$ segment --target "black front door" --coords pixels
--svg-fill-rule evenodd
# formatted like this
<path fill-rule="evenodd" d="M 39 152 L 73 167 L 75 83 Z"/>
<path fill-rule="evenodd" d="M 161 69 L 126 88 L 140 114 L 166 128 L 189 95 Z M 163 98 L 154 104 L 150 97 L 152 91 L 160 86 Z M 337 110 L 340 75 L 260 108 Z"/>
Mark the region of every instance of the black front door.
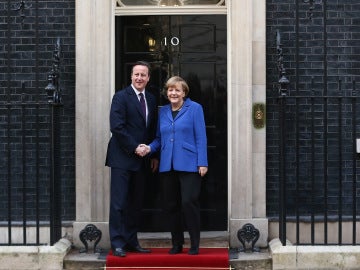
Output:
<path fill-rule="evenodd" d="M 116 18 L 116 90 L 121 89 L 130 83 L 130 68 L 133 63 L 139 60 L 144 60 L 150 62 L 152 66 L 151 78 L 147 89 L 157 96 L 159 105 L 164 105 L 167 101 L 161 94 L 164 84 L 168 78 L 174 75 L 182 76 L 188 82 L 190 90 L 189 98 L 203 105 L 207 129 L 209 169 L 208 175 L 204 178 L 201 196 L 202 230 L 227 230 L 227 88 L 226 49 L 226 15 L 193 15 L 187 16 L 125 16 Z M 158 188 L 159 182 L 156 174 L 149 179 L 145 201 L 143 231 L 160 231 L 167 230 L 163 226 L 163 218 L 161 214 L 161 195 Z"/>

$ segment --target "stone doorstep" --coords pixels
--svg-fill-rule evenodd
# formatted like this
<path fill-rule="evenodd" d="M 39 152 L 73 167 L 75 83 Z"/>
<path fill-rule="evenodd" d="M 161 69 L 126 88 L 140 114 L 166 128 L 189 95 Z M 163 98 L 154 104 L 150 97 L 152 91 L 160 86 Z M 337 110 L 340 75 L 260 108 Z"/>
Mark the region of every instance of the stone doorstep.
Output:
<path fill-rule="evenodd" d="M 90 251 L 89 253 L 79 253 L 79 250 L 73 248 L 64 259 L 64 270 L 91 270 L 104 269 L 105 265 L 105 257 L 107 252 L 101 254 Z M 245 269 L 268 270 L 272 270 L 272 263 L 270 255 L 267 249 L 263 249 L 261 252 L 247 253 L 238 253 L 238 258 L 232 259 L 231 258 L 229 262 L 232 268 L 230 269 Z"/>
<path fill-rule="evenodd" d="M 79 249 L 72 249 L 64 259 L 64 270 L 88 270 L 103 269 L 105 265 L 105 259 L 107 252 L 107 250 L 101 253 L 94 253 L 94 250 L 89 249 L 88 253 L 79 253 Z M 245 269 L 267 270 L 271 270 L 271 259 L 267 249 L 262 249 L 261 252 L 247 253 L 239 252 L 236 258 L 230 260 L 230 264 L 233 269 Z M 139 233 L 139 240 L 142 246 L 147 248 L 166 247 L 171 247 L 171 238 L 169 233 Z M 229 244 L 228 232 L 201 232 L 201 247 L 223 247 L 227 248 Z M 185 247 L 189 247 L 189 237 L 187 233 L 185 233 Z"/>
<path fill-rule="evenodd" d="M 65 256 L 63 264 L 64 270 L 85 270 L 90 269 L 88 270 L 104 269 L 106 260 L 106 252 L 101 254 L 99 253 L 93 253 L 93 251 L 89 251 L 88 253 L 80 253 L 78 249 L 73 249 Z"/>
<path fill-rule="evenodd" d="M 271 256 L 268 250 L 269 249 L 261 249 L 260 252 L 256 252 L 248 253 L 241 252 L 237 253 L 237 258 L 230 258 L 230 264 L 233 270 L 234 269 L 244 269 L 265 270 L 272 270 L 272 261 Z"/>
<path fill-rule="evenodd" d="M 80 253 L 78 248 L 73 249 L 68 253 L 64 259 L 64 270 L 87 270 L 104 269 L 108 248 L 101 253 L 95 253 L 91 246 L 91 243 L 87 243 L 89 244 L 89 249 L 87 253 Z M 141 246 L 148 248 L 168 247 L 169 249 L 171 246 L 171 237 L 170 233 L 164 232 L 159 232 L 157 233 L 139 233 L 138 236 Z M 229 243 L 228 232 L 216 232 L 213 231 L 209 232 L 201 232 L 201 247 L 228 247 Z M 189 236 L 187 232 L 185 232 L 185 242 L 184 247 L 190 247 Z"/>

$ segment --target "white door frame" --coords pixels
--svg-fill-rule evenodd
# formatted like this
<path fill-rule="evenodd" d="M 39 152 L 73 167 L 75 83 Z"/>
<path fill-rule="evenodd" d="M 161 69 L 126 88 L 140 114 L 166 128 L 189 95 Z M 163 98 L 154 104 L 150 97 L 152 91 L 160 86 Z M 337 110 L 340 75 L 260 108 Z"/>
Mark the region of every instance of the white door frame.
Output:
<path fill-rule="evenodd" d="M 98 247 L 109 247 L 108 228 L 109 182 L 109 169 L 104 166 L 107 143 L 110 136 L 108 120 L 108 115 L 114 88 L 115 68 L 114 35 L 115 16 L 140 15 L 227 14 L 227 31 L 228 113 L 228 220 L 229 244 L 234 247 L 240 244 L 236 236 L 237 231 L 246 223 L 251 223 L 261 231 L 257 246 L 267 246 L 268 222 L 266 218 L 265 129 L 254 129 L 252 123 L 252 105 L 256 102 L 265 103 L 265 0 L 228 0 L 226 8 L 213 8 L 185 7 L 169 8 L 158 7 L 142 9 L 116 9 L 116 0 L 109 1 L 99 0 L 76 0 L 76 220 L 73 225 L 74 246 L 83 246 L 78 238 L 79 232 L 89 223 L 96 225 L 103 233 L 103 237 Z"/>

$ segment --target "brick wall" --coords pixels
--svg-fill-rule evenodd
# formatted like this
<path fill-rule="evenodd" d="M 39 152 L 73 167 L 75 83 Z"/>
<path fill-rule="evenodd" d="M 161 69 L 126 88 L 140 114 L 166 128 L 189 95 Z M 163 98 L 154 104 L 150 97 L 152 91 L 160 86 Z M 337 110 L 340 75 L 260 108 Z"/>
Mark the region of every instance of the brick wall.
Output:
<path fill-rule="evenodd" d="M 268 217 L 275 217 L 278 213 L 279 163 L 279 119 L 277 98 L 278 94 L 277 83 L 278 79 L 276 41 L 276 29 L 280 32 L 283 46 L 284 60 L 287 76 L 290 82 L 288 95 L 314 96 L 314 119 L 315 127 L 313 135 L 309 132 L 309 128 L 312 115 L 311 111 L 311 99 L 297 99 L 299 114 L 295 114 L 296 106 L 289 106 L 286 119 L 287 131 L 286 165 L 287 183 L 287 210 L 289 215 L 294 215 L 297 203 L 301 214 L 306 216 L 313 207 L 316 216 L 324 209 L 325 200 L 324 185 L 328 186 L 328 213 L 335 216 L 339 214 L 341 206 L 344 215 L 351 215 L 353 198 L 352 171 L 354 134 L 352 130 L 354 107 L 359 112 L 359 99 L 355 99 L 356 106 L 352 107 L 351 102 L 345 98 L 339 103 L 338 99 L 319 98 L 326 95 L 333 96 L 356 96 L 360 86 L 355 86 L 358 90 L 353 92 L 353 86 L 359 83 L 360 65 L 360 49 L 358 45 L 360 40 L 360 22 L 359 18 L 360 4 L 358 0 L 324 0 L 311 6 L 310 2 L 290 0 L 283 1 L 267 0 L 267 150 L 267 213 Z M 328 184 L 325 183 L 324 168 L 324 161 L 328 167 L 326 172 Z M 296 171 L 295 160 L 300 161 L 298 177 Z M 342 140 L 334 133 L 342 129 Z M 296 154 L 296 143 L 301 145 L 300 151 Z M 328 123 L 324 122 L 324 115 L 328 116 Z M 356 133 L 360 132 L 357 119 Z M 296 132 L 297 127 L 299 136 L 296 142 Z M 343 118 L 339 121 L 339 109 Z M 297 191 L 296 186 L 297 176 L 299 181 Z M 312 157 L 311 146 L 315 151 Z M 360 194 L 357 186 L 357 196 Z M 323 140 L 327 140 L 326 147 Z M 310 179 L 315 179 L 313 184 Z M 342 197 L 338 197 L 341 191 Z M 313 200 L 310 195 L 314 195 Z"/>
<path fill-rule="evenodd" d="M 57 37 L 61 42 L 60 86 L 63 90 L 63 105 L 59 110 L 60 146 L 60 159 L 62 186 L 62 220 L 74 220 L 75 216 L 75 49 L 75 1 L 71 0 L 53 1 L 25 1 L 24 18 L 22 18 L 20 10 L 16 10 L 20 1 L 14 1 L 0 0 L 0 148 L 1 163 L 0 168 L 0 185 L 3 187 L 0 192 L 0 221 L 6 221 L 8 216 L 8 209 L 11 205 L 11 217 L 14 222 L 23 220 L 23 209 L 26 208 L 26 220 L 33 221 L 36 214 L 35 207 L 36 179 L 39 174 L 40 208 L 39 212 L 41 220 L 47 220 L 49 215 L 49 196 L 50 112 L 46 97 L 47 75 L 52 66 L 53 53 Z M 29 103 L 40 103 L 38 107 Z M 18 105 L 25 101 L 28 105 Z M 9 193 L 12 198 L 9 205 Z M 26 195 L 22 196 L 24 190 Z"/>
<path fill-rule="evenodd" d="M 280 31 L 283 45 L 285 65 L 290 83 L 290 91 L 307 95 L 311 91 L 316 94 L 323 94 L 325 90 L 329 95 L 337 92 L 340 79 L 345 94 L 351 93 L 353 80 L 357 81 L 360 73 L 360 49 L 358 45 L 360 37 L 360 3 L 356 0 L 326 0 L 327 30 L 325 34 L 324 27 L 323 0 L 321 4 L 315 4 L 311 21 L 309 17 L 310 4 L 298 0 L 298 9 L 295 0 L 278 1 L 268 0 L 267 5 L 267 213 L 269 217 L 276 216 L 278 204 L 278 168 L 279 164 L 277 87 L 278 73 L 276 67 L 277 59 L 275 37 L 276 29 Z M 46 98 L 44 89 L 47 84 L 47 73 L 50 69 L 55 40 L 59 37 L 62 44 L 61 81 L 64 105 L 61 109 L 61 164 L 63 212 L 63 220 L 73 220 L 75 216 L 75 148 L 74 130 L 75 106 L 75 2 L 71 0 L 57 1 L 24 1 L 29 7 L 24 10 L 24 19 L 23 24 L 20 12 L 15 10 L 17 1 L 0 0 L 0 101 L 18 102 L 23 99 L 33 101 L 42 101 Z M 14 154 L 19 148 L 21 139 L 16 131 L 20 123 L 21 110 L 17 108 L 10 113 L 15 132 L 11 135 L 12 158 L 16 157 L 21 159 L 13 161 L 15 170 L 12 174 L 13 218 L 21 221 L 22 207 L 20 194 L 22 189 L 21 157 Z M 0 109 L 0 149 L 1 153 L 0 176 L 0 186 L 7 187 L 8 170 L 7 165 L 7 108 L 2 105 Z M 49 144 L 46 142 L 49 122 L 48 109 L 40 109 L 40 136 L 45 142 L 41 141 L 40 161 L 46 168 Z M 7 189 L 0 189 L 0 217 L 7 217 Z M 34 152 L 31 147 L 31 143 L 26 143 L 30 155 L 27 174 L 32 176 L 34 168 L 32 165 Z M 41 192 L 48 198 L 47 172 L 43 169 Z M 33 184 L 28 176 L 29 183 L 27 189 L 31 191 L 27 198 L 31 201 Z M 290 188 L 289 205 L 293 205 L 294 188 Z M 345 191 L 347 205 L 350 205 L 349 187 Z M 325 38 L 327 50 L 326 67 L 324 60 L 324 42 Z M 337 193 L 338 187 L 334 184 L 329 186 L 333 194 Z M 41 201 L 41 207 L 47 210 L 48 205 L 46 201 Z M 299 19 L 298 35 L 296 35 L 296 19 L 297 15 Z M 26 116 L 32 115 L 33 110 L 25 111 Z M 42 218 L 46 219 L 47 211 L 42 211 Z M 31 142 L 32 133 L 25 139 Z M 294 185 L 294 179 L 290 180 L 290 187 Z M 304 194 L 309 190 L 305 183 Z M 33 203 L 28 203 L 29 208 L 35 207 Z M 302 202 L 306 206 L 307 201 L 305 197 Z M 36 8 L 38 8 L 38 22 L 36 15 Z M 27 130 L 34 130 L 31 124 Z M 22 90 L 22 81 L 26 87 Z M 289 166 L 290 175 L 293 168 Z M 331 200 L 336 204 L 334 196 Z M 325 66 L 327 71 L 324 79 Z M 302 156 L 303 161 L 307 156 Z M 298 69 L 296 64 L 298 58 Z"/>

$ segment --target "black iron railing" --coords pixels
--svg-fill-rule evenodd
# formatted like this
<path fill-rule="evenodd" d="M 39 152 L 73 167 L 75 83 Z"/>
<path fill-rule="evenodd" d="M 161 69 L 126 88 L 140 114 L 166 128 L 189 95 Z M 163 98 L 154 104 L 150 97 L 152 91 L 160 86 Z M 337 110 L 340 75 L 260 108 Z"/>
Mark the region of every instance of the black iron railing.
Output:
<path fill-rule="evenodd" d="M 360 101 L 356 81 L 351 78 L 337 78 L 324 76 L 324 85 L 331 85 L 331 91 L 332 95 L 328 95 L 328 87 L 317 88 L 312 77 L 309 89 L 303 90 L 301 96 L 297 90 L 289 91 L 289 83 L 283 63 L 280 33 L 277 33 L 279 78 L 278 83 L 278 103 L 279 155 L 279 237 L 282 243 L 286 246 L 287 232 L 287 225 L 295 223 L 295 244 L 324 244 L 351 244 L 355 245 L 359 244 L 360 240 L 356 238 L 356 224 L 359 219 L 360 199 L 358 194 L 360 187 L 357 183 L 360 157 L 357 151 L 356 145 L 360 132 L 360 120 L 358 114 L 360 107 Z M 302 235 L 300 230 L 309 225 L 310 227 L 309 235 Z M 329 235 L 329 223 L 336 224 L 337 231 L 331 230 L 332 235 Z M 346 223 L 350 223 L 352 231 L 342 229 Z M 320 224 L 323 235 L 319 236 L 316 230 Z M 337 236 L 336 242 L 333 236 L 334 232 Z M 346 241 L 342 238 L 346 234 Z"/>
<path fill-rule="evenodd" d="M 59 70 L 60 58 L 60 43 L 58 39 L 53 55 L 53 64 L 48 76 L 48 85 L 45 90 L 48 95 L 40 95 L 39 101 L 33 101 L 34 94 L 26 94 L 26 82 L 21 83 L 21 95 L 11 95 L 19 91 L 10 87 L 12 81 L 8 79 L 8 100 L 0 103 L 0 120 L 1 142 L 0 155 L 2 159 L 0 171 L 2 175 L 1 184 L 6 187 L 1 195 L 3 204 L 1 209 L 7 209 L 7 214 L 1 215 L 0 228 L 7 228 L 7 241 L 2 241 L 0 245 L 39 245 L 48 243 L 53 244 L 61 238 L 61 195 L 60 148 L 60 112 L 62 104 L 61 93 L 59 82 L 60 74 Z M 41 240 L 41 227 L 50 227 L 50 235 L 43 238 L 48 240 Z M 27 235 L 35 235 L 30 240 Z M 8 69 L 10 74 L 11 67 L 9 64 Z M 18 236 L 22 234 L 22 241 Z"/>
<path fill-rule="evenodd" d="M 43 111 L 49 112 L 49 106 L 45 103 L 29 102 L 19 101 L 21 102 L 0 103 L 0 116 L 2 120 L 1 128 L 4 132 L 2 139 L 2 145 L 6 147 L 1 149 L 2 161 L 2 170 L 3 176 L 1 181 L 4 185 L 6 192 L 2 193 L 4 209 L 7 209 L 7 215 L 2 217 L 1 224 L 7 227 L 7 241 L 1 243 L 1 245 L 17 245 L 40 244 L 40 228 L 47 222 L 45 217 L 51 213 L 44 207 L 49 199 L 48 184 L 43 180 L 44 176 L 49 176 L 49 166 L 48 161 L 50 156 L 47 150 L 50 146 L 49 133 L 50 129 L 43 126 L 48 124 L 46 122 L 40 123 L 39 118 L 39 112 Z M 27 237 L 29 230 L 35 230 L 35 238 L 30 240 Z M 17 237 L 22 234 L 22 241 Z M 22 98 L 23 100 L 27 97 L 23 94 Z"/>
<path fill-rule="evenodd" d="M 286 226 L 289 222 L 296 223 L 296 244 L 303 244 L 301 238 L 300 224 L 310 224 L 310 235 L 306 244 L 329 244 L 329 222 L 337 224 L 337 239 L 336 244 L 344 244 L 343 237 L 344 233 L 343 226 L 344 222 L 351 223 L 352 232 L 346 231 L 346 234 L 352 234 L 350 244 L 359 244 L 360 240 L 356 238 L 356 223 L 359 218 L 360 201 L 358 193 L 360 187 L 357 183 L 360 158 L 356 148 L 356 144 L 360 129 L 360 120 L 358 114 L 360 107 L 360 100 L 356 92 L 356 85 L 354 81 L 352 95 L 345 95 L 341 90 L 341 81 L 339 81 L 339 96 L 329 96 L 316 95 L 306 96 L 289 96 L 283 95 L 279 96 L 279 126 L 280 130 L 279 147 L 279 236 L 284 246 L 287 238 Z M 317 224 L 322 224 L 323 234 L 320 241 L 315 229 Z"/>
<path fill-rule="evenodd" d="M 294 32 L 285 33 L 293 35 L 294 39 L 287 39 L 286 49 L 288 53 L 292 49 L 291 55 L 284 56 L 280 31 L 276 32 L 278 78 L 277 113 L 279 167 L 278 168 L 279 214 L 279 237 L 283 245 L 286 245 L 286 240 L 290 238 L 288 229 L 291 225 L 295 234 L 290 236 L 296 244 L 327 245 L 333 244 L 340 245 L 346 244 L 359 245 L 360 241 L 357 237 L 356 225 L 360 217 L 360 187 L 357 183 L 360 166 L 360 156 L 355 146 L 360 133 L 360 120 L 358 114 L 360 107 L 360 97 L 357 87 L 359 77 L 350 69 L 342 70 L 336 65 L 329 54 L 329 47 L 332 43 L 328 39 L 329 35 L 328 6 L 327 1 L 317 0 L 296 0 L 295 8 Z M 308 4 L 308 10 L 304 18 L 304 4 Z M 312 34 L 318 37 L 316 41 L 309 39 Z M 285 69 L 286 64 L 291 71 L 289 76 Z"/>

